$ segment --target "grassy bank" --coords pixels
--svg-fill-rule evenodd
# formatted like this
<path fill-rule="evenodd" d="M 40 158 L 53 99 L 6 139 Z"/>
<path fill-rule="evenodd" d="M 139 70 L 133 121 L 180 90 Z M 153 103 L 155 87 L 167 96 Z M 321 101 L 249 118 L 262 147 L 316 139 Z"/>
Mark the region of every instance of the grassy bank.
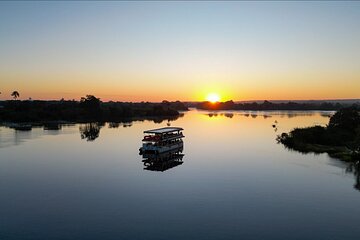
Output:
<path fill-rule="evenodd" d="M 297 128 L 288 133 L 283 133 L 277 137 L 277 142 L 284 144 L 287 148 L 305 153 L 313 152 L 314 153 L 328 153 L 331 157 L 338 158 L 344 161 L 356 161 L 360 160 L 360 119 L 359 110 L 355 108 L 344 108 L 335 113 L 330 119 L 329 123 L 326 127 L 318 126 L 303 128 Z"/>

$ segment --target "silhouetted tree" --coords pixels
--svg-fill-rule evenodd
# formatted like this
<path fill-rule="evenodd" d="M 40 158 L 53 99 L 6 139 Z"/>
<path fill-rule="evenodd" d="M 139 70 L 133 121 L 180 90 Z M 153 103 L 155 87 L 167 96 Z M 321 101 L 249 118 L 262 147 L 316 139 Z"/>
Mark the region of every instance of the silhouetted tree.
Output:
<path fill-rule="evenodd" d="M 86 95 L 86 97 L 82 97 L 80 101 L 80 105 L 85 108 L 88 109 L 96 109 L 100 107 L 100 98 L 96 98 L 95 96 L 91 95 Z"/>
<path fill-rule="evenodd" d="M 18 91 L 13 91 L 11 94 L 12 97 L 16 100 L 20 95 Z"/>
<path fill-rule="evenodd" d="M 360 115 L 358 110 L 352 107 L 350 108 L 345 108 L 338 111 L 331 117 L 329 123 L 328 127 L 331 128 L 338 128 L 342 129 L 353 130 L 358 127 L 360 126 Z"/>
<path fill-rule="evenodd" d="M 92 120 L 101 120 L 102 114 L 102 110 L 100 107 L 100 99 L 92 95 L 87 95 L 86 97 L 82 97 L 80 101 L 80 105 L 84 110 L 84 116 Z"/>

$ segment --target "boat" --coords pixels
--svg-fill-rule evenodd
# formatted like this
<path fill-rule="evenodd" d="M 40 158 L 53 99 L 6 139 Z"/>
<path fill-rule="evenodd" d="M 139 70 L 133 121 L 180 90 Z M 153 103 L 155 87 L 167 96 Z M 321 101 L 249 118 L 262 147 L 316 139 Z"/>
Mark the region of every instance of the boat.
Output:
<path fill-rule="evenodd" d="M 144 131 L 145 136 L 142 140 L 143 143 L 141 148 L 139 150 L 140 154 L 144 154 L 148 153 L 153 154 L 159 154 L 183 148 L 183 140 L 184 136 L 182 132 L 184 128 L 176 127 L 166 127 L 162 128 L 149 130 Z"/>

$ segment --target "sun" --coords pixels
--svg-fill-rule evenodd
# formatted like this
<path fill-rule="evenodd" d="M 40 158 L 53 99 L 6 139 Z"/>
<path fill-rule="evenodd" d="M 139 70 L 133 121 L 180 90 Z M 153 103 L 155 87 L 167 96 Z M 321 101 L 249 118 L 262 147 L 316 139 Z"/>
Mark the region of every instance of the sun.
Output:
<path fill-rule="evenodd" d="M 220 96 L 216 93 L 212 93 L 208 94 L 206 98 L 207 100 L 208 101 L 212 103 L 215 103 L 220 101 Z"/>

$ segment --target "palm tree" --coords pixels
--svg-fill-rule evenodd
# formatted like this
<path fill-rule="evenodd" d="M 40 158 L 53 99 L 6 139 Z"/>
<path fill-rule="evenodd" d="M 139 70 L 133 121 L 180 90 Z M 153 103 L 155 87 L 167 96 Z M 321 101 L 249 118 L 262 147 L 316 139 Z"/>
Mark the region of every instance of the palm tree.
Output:
<path fill-rule="evenodd" d="M 20 96 L 19 92 L 17 91 L 13 91 L 11 95 L 15 100 Z"/>

